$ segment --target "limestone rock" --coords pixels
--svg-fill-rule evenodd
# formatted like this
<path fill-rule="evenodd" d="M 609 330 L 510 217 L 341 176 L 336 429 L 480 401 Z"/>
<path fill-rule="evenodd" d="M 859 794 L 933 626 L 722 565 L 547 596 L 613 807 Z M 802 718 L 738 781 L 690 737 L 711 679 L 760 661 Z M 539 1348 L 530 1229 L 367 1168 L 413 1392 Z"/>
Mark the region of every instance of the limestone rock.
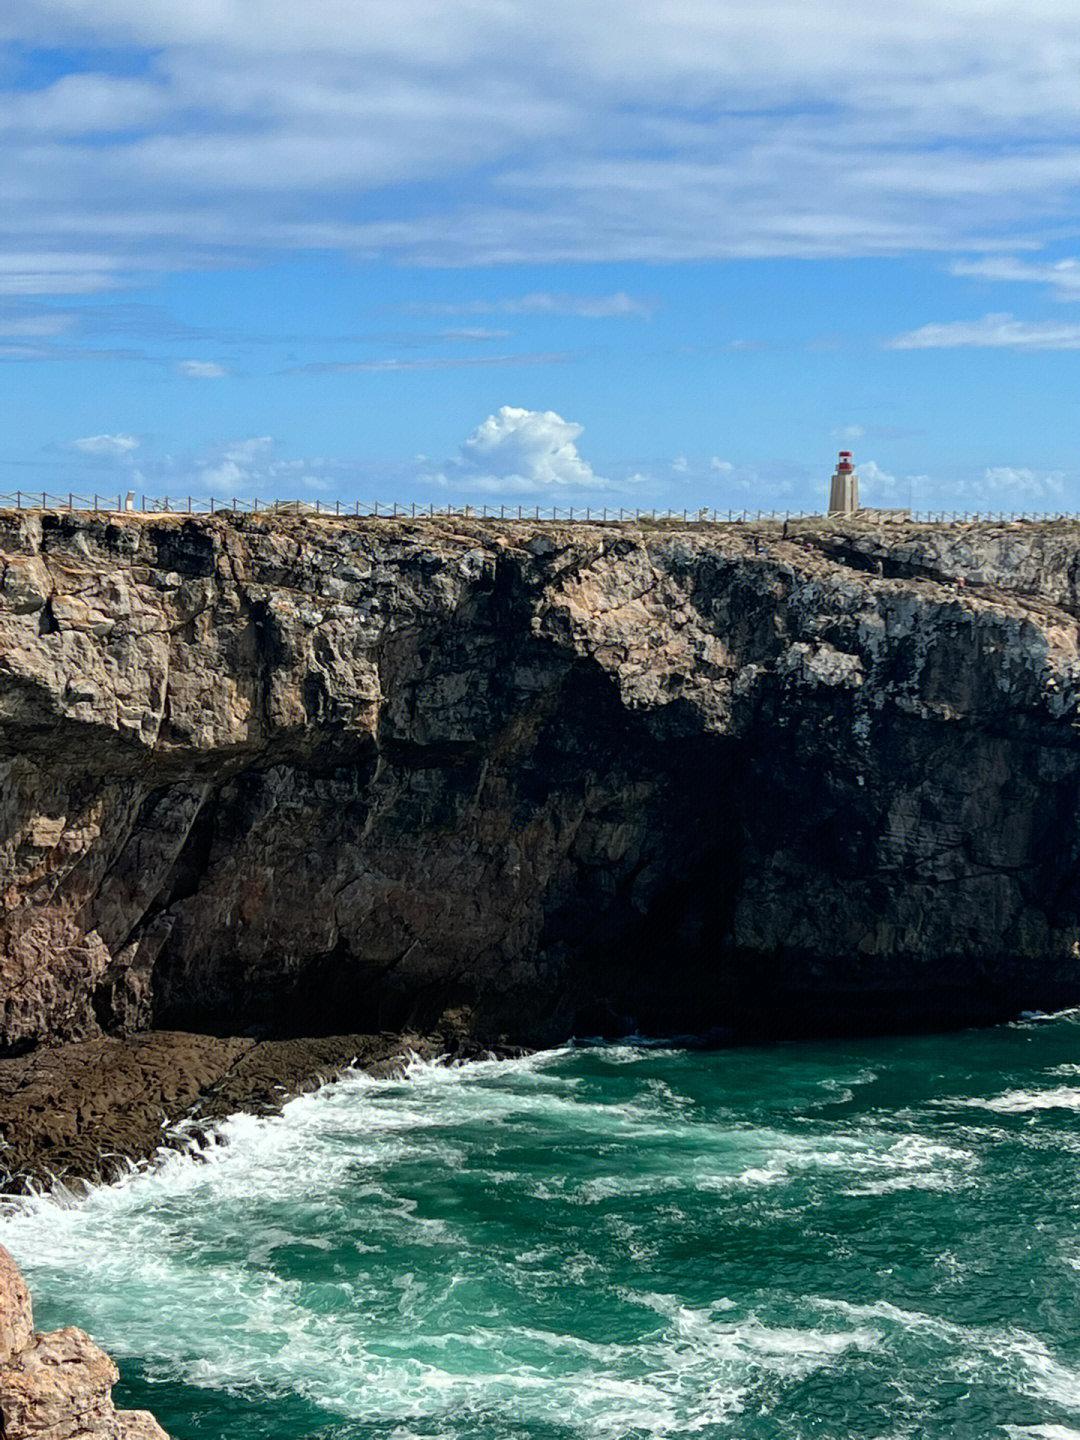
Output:
<path fill-rule="evenodd" d="M 579 1033 L 719 1027 L 744 1033 L 961 1023 L 1080 998 L 1080 637 L 1080 540 L 1073 525 L 920 526 L 880 521 L 749 526 L 549 525 L 456 518 L 364 521 L 297 515 L 203 517 L 5 514 L 0 526 L 0 1049 L 168 1026 L 226 1034 L 293 1035 L 453 1026 L 486 1040 L 539 1043 Z"/>
<path fill-rule="evenodd" d="M 71 1326 L 48 1334 L 33 1334 L 28 1291 L 8 1252 L 0 1246 L 0 1431 L 6 1440 L 169 1440 L 165 1433 L 147 1411 L 116 1411 L 110 1395 L 119 1373 L 110 1358 L 83 1332 Z"/>
<path fill-rule="evenodd" d="M 0 1246 L 0 1364 L 7 1364 L 13 1355 L 25 1349 L 31 1342 L 33 1335 L 31 1299 L 25 1282 L 9 1253 Z"/>

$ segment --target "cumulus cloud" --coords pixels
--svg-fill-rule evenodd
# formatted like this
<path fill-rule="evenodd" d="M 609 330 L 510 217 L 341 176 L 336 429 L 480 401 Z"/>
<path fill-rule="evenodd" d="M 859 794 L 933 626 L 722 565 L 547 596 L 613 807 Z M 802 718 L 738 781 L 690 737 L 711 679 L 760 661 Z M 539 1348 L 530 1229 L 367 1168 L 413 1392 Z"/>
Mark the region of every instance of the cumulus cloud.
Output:
<path fill-rule="evenodd" d="M 1066 476 L 1063 471 L 1036 471 L 1027 467 L 996 466 L 985 469 L 982 479 L 984 488 L 998 501 L 1004 498 L 1045 500 L 1058 497 L 1064 493 Z"/>
<path fill-rule="evenodd" d="M 884 501 L 893 502 L 897 489 L 897 476 L 882 469 L 873 459 L 857 463 L 856 468 L 860 481 L 860 497 L 863 504 L 880 504 Z"/>
<path fill-rule="evenodd" d="M 130 456 L 139 446 L 139 440 L 134 436 L 118 433 L 116 434 L 102 434 L 79 438 L 68 442 L 67 448 L 91 456 L 118 459 Z"/>
<path fill-rule="evenodd" d="M 579 454 L 576 443 L 583 432 L 583 426 L 565 420 L 553 411 L 537 411 L 504 405 L 474 430 L 460 446 L 458 455 L 437 478 L 444 484 L 490 493 L 523 494 L 554 490 L 593 489 L 608 487 L 610 482 L 595 474 L 590 463 Z"/>
<path fill-rule="evenodd" d="M 993 313 L 975 321 L 960 321 L 928 324 L 896 336 L 886 342 L 886 348 L 896 350 L 959 348 L 997 348 L 1021 350 L 1080 350 L 1080 324 L 1049 321 L 1037 322 L 1018 320 L 1008 313 Z"/>
<path fill-rule="evenodd" d="M 189 359 L 177 362 L 174 368 L 177 373 L 188 378 L 199 379 L 215 379 L 225 377 L 229 372 L 227 368 L 216 362 Z"/>

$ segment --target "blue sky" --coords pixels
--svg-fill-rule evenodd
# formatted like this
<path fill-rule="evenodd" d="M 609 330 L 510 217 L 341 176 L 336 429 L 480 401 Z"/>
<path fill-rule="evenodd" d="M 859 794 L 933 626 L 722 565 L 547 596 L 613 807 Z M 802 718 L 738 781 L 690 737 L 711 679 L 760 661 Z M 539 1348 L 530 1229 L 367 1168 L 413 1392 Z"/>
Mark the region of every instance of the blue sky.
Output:
<path fill-rule="evenodd" d="M 311 10 L 271 0 L 7 0 L 0 25 L 0 490 L 109 490 L 374 501 L 817 508 L 838 447 L 854 449 L 866 502 L 931 508 L 1080 510 L 1080 11 L 1073 0 L 954 0 L 883 8 L 857 0 L 809 7 L 804 0 L 547 0 L 398 0 L 393 6 L 326 0 Z"/>

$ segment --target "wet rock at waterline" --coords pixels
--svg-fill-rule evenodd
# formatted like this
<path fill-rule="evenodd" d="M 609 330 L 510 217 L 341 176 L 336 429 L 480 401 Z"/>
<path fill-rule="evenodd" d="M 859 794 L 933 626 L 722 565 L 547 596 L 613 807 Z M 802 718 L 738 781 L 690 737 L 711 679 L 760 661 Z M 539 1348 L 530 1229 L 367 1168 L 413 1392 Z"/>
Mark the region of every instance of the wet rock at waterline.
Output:
<path fill-rule="evenodd" d="M 246 1038 L 226 1038 L 162 1031 L 124 1038 L 102 1037 L 41 1047 L 18 1057 L 0 1058 L 0 1192 L 48 1191 L 58 1186 L 79 1192 L 87 1181 L 112 1181 L 167 1148 L 201 1152 L 218 1141 L 217 1123 L 237 1112 L 276 1114 L 284 1102 L 356 1067 L 375 1077 L 397 1073 L 411 1058 L 432 1058 L 456 1052 L 460 1058 L 476 1058 L 476 1048 L 446 1035 L 355 1035 L 259 1042 Z"/>
<path fill-rule="evenodd" d="M 1080 998 L 1078 534 L 1070 525 L 933 526 L 815 522 L 808 526 L 539 526 L 530 522 L 9 514 L 0 518 L 0 1042 L 8 1050 L 165 1027 L 264 1037 L 410 1029 L 530 1044 L 575 1034 L 711 1030 L 719 1036 L 957 1025 Z"/>
<path fill-rule="evenodd" d="M 71 1326 L 46 1334 L 34 1333 L 29 1292 L 8 1251 L 0 1246 L 0 1432 L 6 1440 L 169 1440 L 164 1431 L 147 1411 L 116 1411 L 110 1393 L 119 1376 L 113 1361 L 82 1331 Z"/>

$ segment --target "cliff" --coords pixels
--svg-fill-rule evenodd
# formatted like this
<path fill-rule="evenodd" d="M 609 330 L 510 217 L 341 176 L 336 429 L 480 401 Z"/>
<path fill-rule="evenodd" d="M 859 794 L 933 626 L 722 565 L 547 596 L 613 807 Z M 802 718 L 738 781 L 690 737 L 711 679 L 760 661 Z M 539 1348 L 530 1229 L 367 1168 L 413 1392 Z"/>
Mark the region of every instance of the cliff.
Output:
<path fill-rule="evenodd" d="M 147 1411 L 115 1411 L 110 1393 L 119 1376 L 115 1365 L 83 1331 L 70 1327 L 46 1334 L 34 1334 L 30 1296 L 25 1283 L 8 1252 L 0 1246 L 0 1434 L 7 1440 L 169 1440 L 165 1433 Z"/>
<path fill-rule="evenodd" d="M 12 1055 L 39 1042 L 167 1027 L 223 1034 L 294 1035 L 415 1028 L 527 1043 L 625 1029 L 763 1034 L 957 1024 L 1080 999 L 1078 533 L 1074 527 L 860 525 L 651 527 L 478 521 L 0 514 L 0 1044 Z"/>

